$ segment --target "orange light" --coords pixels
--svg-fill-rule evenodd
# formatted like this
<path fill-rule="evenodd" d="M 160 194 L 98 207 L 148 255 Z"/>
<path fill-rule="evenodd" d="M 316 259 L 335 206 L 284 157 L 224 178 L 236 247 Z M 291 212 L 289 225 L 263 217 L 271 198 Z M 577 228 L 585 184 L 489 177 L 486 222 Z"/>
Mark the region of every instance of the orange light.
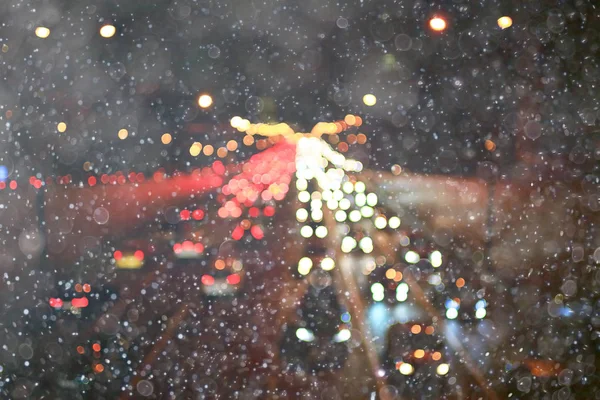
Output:
<path fill-rule="evenodd" d="M 101 364 L 96 364 L 94 368 L 94 369 L 96 373 L 100 373 L 104 371 L 104 366 Z"/>
<path fill-rule="evenodd" d="M 427 328 L 426 326 L 425 332 L 426 334 L 431 335 L 433 334 L 435 329 L 434 328 L 433 326 L 428 326 Z"/>
<path fill-rule="evenodd" d="M 100 344 L 96 343 L 95 342 L 92 346 L 93 351 L 98 352 L 100 352 L 101 348 Z"/>
<path fill-rule="evenodd" d="M 456 286 L 459 288 L 461 288 L 465 286 L 465 280 L 462 278 L 458 278 L 456 282 Z"/>
<path fill-rule="evenodd" d="M 434 352 L 432 355 L 432 359 L 435 361 L 437 361 L 441 359 L 441 353 L 439 352 Z"/>
<path fill-rule="evenodd" d="M 82 292 L 83 289 L 81 284 L 77 283 L 75 286 L 75 291 L 79 293 Z"/>
<path fill-rule="evenodd" d="M 420 359 L 424 357 L 425 355 L 425 353 L 423 349 L 417 349 L 416 351 L 415 349 L 414 356 L 415 358 Z"/>
<path fill-rule="evenodd" d="M 83 285 L 83 291 L 87 293 L 89 293 L 91 290 L 91 285 L 90 285 L 86 283 L 86 284 Z"/>
<path fill-rule="evenodd" d="M 493 141 L 488 139 L 488 140 L 485 141 L 485 146 L 486 150 L 490 151 L 494 151 L 496 149 L 496 145 Z"/>
<path fill-rule="evenodd" d="M 84 354 L 84 350 L 85 351 L 83 347 L 84 346 L 77 346 L 77 348 L 76 349 L 79 354 Z"/>
<path fill-rule="evenodd" d="M 447 25 L 446 21 L 443 18 L 436 16 L 429 21 L 429 25 L 431 29 L 435 31 L 440 32 L 446 29 Z"/>
<path fill-rule="evenodd" d="M 168 133 L 166 133 L 161 136 L 161 142 L 166 145 L 167 144 L 171 143 L 172 139 L 172 135 Z"/>
<path fill-rule="evenodd" d="M 217 259 L 215 262 L 215 268 L 218 270 L 223 270 L 225 267 L 226 266 L 224 260 L 220 259 Z"/>
<path fill-rule="evenodd" d="M 403 276 L 402 272 L 398 271 L 396 271 L 396 273 L 394 277 L 394 281 L 398 282 L 402 280 Z"/>
<path fill-rule="evenodd" d="M 414 334 L 418 334 L 420 333 L 422 329 L 420 325 L 413 325 L 411 328 L 411 332 Z"/>
<path fill-rule="evenodd" d="M 394 279 L 396 275 L 396 271 L 395 270 L 390 268 L 390 269 L 387 270 L 385 274 L 386 278 L 393 280 Z"/>

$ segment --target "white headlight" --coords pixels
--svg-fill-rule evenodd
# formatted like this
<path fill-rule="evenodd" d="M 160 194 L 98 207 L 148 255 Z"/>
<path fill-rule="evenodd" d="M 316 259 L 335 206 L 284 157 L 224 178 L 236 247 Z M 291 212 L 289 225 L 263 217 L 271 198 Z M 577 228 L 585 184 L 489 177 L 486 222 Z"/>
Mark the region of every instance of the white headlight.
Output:
<path fill-rule="evenodd" d="M 399 372 L 404 375 L 411 375 L 414 371 L 414 369 L 412 365 L 408 363 L 402 363 L 399 368 Z"/>
<path fill-rule="evenodd" d="M 442 376 L 446 375 L 449 371 L 449 365 L 445 363 L 443 363 L 437 366 L 436 373 L 441 376 Z"/>
<path fill-rule="evenodd" d="M 341 329 L 334 337 L 334 341 L 338 343 L 344 342 L 350 339 L 351 335 L 351 334 L 350 330 L 346 329 Z"/>
<path fill-rule="evenodd" d="M 297 329 L 296 334 L 297 338 L 303 341 L 308 342 L 312 342 L 315 338 L 313 333 L 310 331 L 304 328 L 301 328 Z"/>

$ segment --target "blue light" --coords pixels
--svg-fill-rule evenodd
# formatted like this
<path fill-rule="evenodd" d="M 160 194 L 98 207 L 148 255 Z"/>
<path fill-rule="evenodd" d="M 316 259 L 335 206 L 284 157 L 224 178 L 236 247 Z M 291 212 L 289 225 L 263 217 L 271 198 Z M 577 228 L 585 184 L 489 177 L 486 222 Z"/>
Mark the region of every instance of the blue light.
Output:
<path fill-rule="evenodd" d="M 8 177 L 8 170 L 6 166 L 2 165 L 0 165 L 0 181 L 5 181 Z"/>
<path fill-rule="evenodd" d="M 351 317 L 349 313 L 348 312 L 344 312 L 341 316 L 341 321 L 345 323 L 348 323 L 351 319 Z"/>
<path fill-rule="evenodd" d="M 451 299 L 447 299 L 445 303 L 445 307 L 448 309 L 452 308 L 453 309 L 457 309 L 459 308 L 459 304 L 455 301 Z"/>
<path fill-rule="evenodd" d="M 486 301 L 482 299 L 483 300 L 480 300 L 476 303 L 475 308 L 477 310 L 481 308 L 485 308 L 487 305 Z"/>

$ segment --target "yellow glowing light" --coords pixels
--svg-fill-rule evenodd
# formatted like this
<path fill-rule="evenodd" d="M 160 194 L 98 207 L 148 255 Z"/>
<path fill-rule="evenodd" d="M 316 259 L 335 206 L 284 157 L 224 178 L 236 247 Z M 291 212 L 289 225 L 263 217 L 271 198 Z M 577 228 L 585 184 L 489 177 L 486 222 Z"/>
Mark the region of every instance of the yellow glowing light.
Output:
<path fill-rule="evenodd" d="M 420 325 L 416 325 L 416 324 L 411 327 L 411 332 L 414 334 L 418 334 L 420 333 L 422 329 Z"/>
<path fill-rule="evenodd" d="M 387 270 L 385 274 L 386 278 L 393 280 L 394 279 L 396 275 L 396 271 L 395 270 L 390 268 L 390 269 Z"/>
<path fill-rule="evenodd" d="M 320 265 L 323 270 L 328 271 L 329 271 L 335 268 L 335 263 L 333 259 L 328 257 L 326 257 L 321 261 Z"/>
<path fill-rule="evenodd" d="M 304 257 L 299 260 L 298 265 L 298 272 L 302 275 L 308 275 L 313 266 L 313 263 L 311 259 L 307 257 Z"/>
<path fill-rule="evenodd" d="M 213 154 L 214 152 L 214 147 L 211 145 L 206 145 L 203 151 L 206 156 L 209 156 Z"/>
<path fill-rule="evenodd" d="M 446 21 L 443 18 L 435 16 L 437 17 L 433 17 L 429 22 L 429 25 L 431 29 L 435 31 L 440 32 L 446 29 L 447 25 Z"/>
<path fill-rule="evenodd" d="M 57 128 L 58 132 L 62 133 L 66 131 L 67 127 L 66 123 L 62 122 L 60 122 L 59 124 L 58 122 Z"/>
<path fill-rule="evenodd" d="M 114 36 L 116 32 L 116 27 L 110 24 L 106 24 L 101 27 L 99 32 L 102 37 L 105 38 L 110 38 Z"/>
<path fill-rule="evenodd" d="M 242 118 L 238 116 L 233 116 L 235 117 L 231 118 L 230 123 L 233 128 L 237 128 L 242 125 L 241 124 L 243 120 Z"/>
<path fill-rule="evenodd" d="M 377 100 L 374 94 L 367 94 L 363 96 L 363 103 L 368 106 L 373 106 L 376 104 Z"/>
<path fill-rule="evenodd" d="M 396 216 L 394 216 L 390 218 L 388 222 L 388 226 L 393 229 L 397 229 L 401 224 L 401 219 Z"/>
<path fill-rule="evenodd" d="M 128 133 L 127 129 L 120 129 L 118 132 L 118 138 L 122 140 L 126 139 L 128 137 Z"/>
<path fill-rule="evenodd" d="M 414 369 L 412 365 L 407 363 L 402 363 L 399 367 L 399 372 L 404 375 L 411 375 L 414 371 Z"/>
<path fill-rule="evenodd" d="M 446 375 L 449 371 L 449 365 L 445 363 L 443 363 L 439 365 L 436 370 L 437 374 L 441 376 Z"/>
<path fill-rule="evenodd" d="M 166 145 L 167 144 L 171 143 L 172 139 L 172 135 L 168 133 L 166 133 L 161 136 L 161 142 Z"/>
<path fill-rule="evenodd" d="M 195 157 L 199 155 L 202 149 L 202 144 L 198 142 L 194 142 L 191 146 L 189 150 L 190 155 L 194 156 Z"/>
<path fill-rule="evenodd" d="M 244 136 L 243 141 L 244 145 L 249 146 L 251 146 L 254 142 L 254 140 L 253 136 L 249 135 L 245 135 L 247 136 Z"/>
<path fill-rule="evenodd" d="M 344 121 L 349 125 L 355 125 L 356 121 L 356 117 L 353 115 L 349 114 L 345 116 Z"/>
<path fill-rule="evenodd" d="M 50 34 L 50 30 L 49 28 L 40 26 L 35 29 L 35 35 L 38 37 L 43 39 L 48 37 Z"/>
<path fill-rule="evenodd" d="M 415 349 L 414 356 L 415 358 L 420 359 L 424 357 L 425 355 L 425 353 L 423 349 L 417 349 L 416 351 Z"/>
<path fill-rule="evenodd" d="M 198 99 L 198 105 L 202 108 L 206 108 L 210 107 L 213 103 L 213 100 L 211 96 L 207 94 L 202 94 L 204 95 L 200 95 Z"/>
<path fill-rule="evenodd" d="M 508 16 L 501 16 L 497 21 L 498 25 L 501 29 L 505 29 L 510 27 L 513 23 L 512 18 Z"/>

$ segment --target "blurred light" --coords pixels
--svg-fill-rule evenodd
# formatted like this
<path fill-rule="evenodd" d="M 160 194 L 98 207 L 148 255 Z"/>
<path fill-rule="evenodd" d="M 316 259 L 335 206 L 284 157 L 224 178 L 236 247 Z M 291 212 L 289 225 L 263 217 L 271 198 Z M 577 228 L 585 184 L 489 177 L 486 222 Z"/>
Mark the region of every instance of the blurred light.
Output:
<path fill-rule="evenodd" d="M 426 326 L 425 332 L 427 335 L 431 335 L 433 334 L 435 329 L 434 328 L 433 326 L 428 326 L 427 328 Z M 434 360 L 440 359 L 439 358 L 435 359 L 436 354 L 440 356 L 438 357 L 441 357 L 441 354 L 438 352 L 437 352 L 433 354 Z"/>
<path fill-rule="evenodd" d="M 206 286 L 210 286 L 214 284 L 215 280 L 212 276 L 206 274 L 201 277 L 201 283 Z"/>
<path fill-rule="evenodd" d="M 79 298 L 73 298 L 71 302 L 71 306 L 73 307 L 80 308 L 84 308 L 88 306 L 89 304 L 87 297 L 83 297 Z"/>
<path fill-rule="evenodd" d="M 214 147 L 213 146 L 209 144 L 204 147 L 203 151 L 206 156 L 208 156 L 212 155 L 214 151 Z"/>
<path fill-rule="evenodd" d="M 328 257 L 326 257 L 322 259 L 320 265 L 323 270 L 328 271 L 333 270 L 335 267 L 335 262 L 332 258 Z"/>
<path fill-rule="evenodd" d="M 437 366 L 436 373 L 441 376 L 442 376 L 446 375 L 449 371 L 449 365 L 445 363 L 443 363 Z"/>
<path fill-rule="evenodd" d="M 228 284 L 232 285 L 236 285 L 240 283 L 241 279 L 240 275 L 236 274 L 230 274 L 232 275 L 228 275 L 226 279 Z"/>
<path fill-rule="evenodd" d="M 482 299 L 476 302 L 475 309 L 478 310 L 486 307 L 487 305 L 486 301 Z"/>
<path fill-rule="evenodd" d="M 342 239 L 341 249 L 344 253 L 348 253 L 355 249 L 357 245 L 356 241 L 353 237 L 347 236 Z"/>
<path fill-rule="evenodd" d="M 199 96 L 198 101 L 198 105 L 202 108 L 207 108 L 211 106 L 213 104 L 213 100 L 211 96 L 207 94 L 203 94 Z"/>
<path fill-rule="evenodd" d="M 396 271 L 394 269 L 390 268 L 391 269 L 386 270 L 385 277 L 391 280 L 393 280 L 394 279 L 396 275 Z"/>
<path fill-rule="evenodd" d="M 110 24 L 107 24 L 101 27 L 99 32 L 102 37 L 105 38 L 110 38 L 114 36 L 116 32 L 116 27 Z"/>
<path fill-rule="evenodd" d="M 304 222 L 307 220 L 308 216 L 308 212 L 305 208 L 301 208 L 296 211 L 296 218 L 298 222 Z"/>
<path fill-rule="evenodd" d="M 296 181 L 296 188 L 300 191 L 304 191 L 306 190 L 308 186 L 308 181 L 303 178 L 298 178 Z"/>
<path fill-rule="evenodd" d="M 407 283 L 403 282 L 399 284 L 396 289 L 397 292 L 401 292 L 408 293 L 409 289 L 409 287 Z"/>
<path fill-rule="evenodd" d="M 164 133 L 161 137 L 161 142 L 166 145 L 167 144 L 171 143 L 172 139 L 172 135 L 168 133 Z"/>
<path fill-rule="evenodd" d="M 407 292 L 403 291 L 396 291 L 396 300 L 400 302 L 403 302 L 407 300 L 408 294 Z"/>
<path fill-rule="evenodd" d="M 49 301 L 49 305 L 54 308 L 61 308 L 63 307 L 63 303 L 62 299 L 58 298 L 50 298 Z"/>
<path fill-rule="evenodd" d="M 437 361 L 441 359 L 441 353 L 436 351 L 432 355 L 432 359 L 435 361 Z"/>
<path fill-rule="evenodd" d="M 508 16 L 501 16 L 497 21 L 498 25 L 501 29 L 505 29 L 510 27 L 513 23 L 512 18 Z"/>
<path fill-rule="evenodd" d="M 311 237 L 313 233 L 313 230 L 311 226 L 307 225 L 306 225 L 301 228 L 300 233 L 302 237 L 307 238 Z"/>
<path fill-rule="evenodd" d="M 411 375 L 414 371 L 414 369 L 412 365 L 408 363 L 402 363 L 398 368 L 400 373 L 404 375 Z"/>
<path fill-rule="evenodd" d="M 120 129 L 118 132 L 118 138 L 122 140 L 126 139 L 128 137 L 128 133 L 127 129 Z"/>
<path fill-rule="evenodd" d="M 328 232 L 327 228 L 324 226 L 318 226 L 315 231 L 315 235 L 319 238 L 324 238 L 327 236 Z"/>
<path fill-rule="evenodd" d="M 373 284 L 372 284 L 370 289 L 372 293 L 379 293 L 379 292 L 383 293 L 384 291 L 384 287 L 381 283 L 377 282 Z"/>
<path fill-rule="evenodd" d="M 441 252 L 436 250 L 430 254 L 430 261 L 433 267 L 436 268 L 441 266 L 442 264 L 442 256 Z"/>
<path fill-rule="evenodd" d="M 298 200 L 304 203 L 310 201 L 310 193 L 306 191 L 302 191 L 298 193 Z"/>
<path fill-rule="evenodd" d="M 456 281 L 456 285 L 459 289 L 460 288 L 464 287 L 465 283 L 465 280 L 462 278 L 458 278 Z"/>
<path fill-rule="evenodd" d="M 446 21 L 442 18 L 437 16 L 435 17 L 434 17 L 429 21 L 429 25 L 431 29 L 435 31 L 440 32 L 446 29 L 447 25 Z"/>
<path fill-rule="evenodd" d="M 486 140 L 484 145 L 487 151 L 493 151 L 497 148 L 496 147 L 495 143 L 491 140 L 487 139 L 489 140 Z"/>
<path fill-rule="evenodd" d="M 300 340 L 306 342 L 312 342 L 315 338 L 313 333 L 305 328 L 298 328 L 296 331 L 296 337 Z"/>
<path fill-rule="evenodd" d="M 377 216 L 374 221 L 374 226 L 378 229 L 383 229 L 386 227 L 387 223 L 387 221 L 385 217 L 383 216 Z"/>
<path fill-rule="evenodd" d="M 384 292 L 376 292 L 372 294 L 373 300 L 379 302 L 383 300 L 384 298 Z"/>
<path fill-rule="evenodd" d="M 423 349 L 418 349 L 414 351 L 414 357 L 418 359 L 420 359 L 424 357 L 425 355 L 425 353 Z"/>
<path fill-rule="evenodd" d="M 226 145 L 227 150 L 232 152 L 236 150 L 237 150 L 238 146 L 238 142 L 234 140 L 229 140 Z"/>
<path fill-rule="evenodd" d="M 192 218 L 195 220 L 201 220 L 203 219 L 205 214 L 203 210 L 199 209 L 197 209 L 192 212 Z"/>
<path fill-rule="evenodd" d="M 122 259 L 122 252 L 117 250 L 117 251 L 114 252 L 113 256 L 116 261 L 117 259 L 117 261 Z"/>
<path fill-rule="evenodd" d="M 411 251 L 409 251 L 405 254 L 405 258 L 406 262 L 413 264 L 415 264 L 419 262 L 420 261 L 420 257 L 417 252 Z"/>
<path fill-rule="evenodd" d="M 214 265 L 217 270 L 221 270 L 225 269 L 226 266 L 225 261 L 221 259 L 217 259 Z"/>
<path fill-rule="evenodd" d="M 411 327 L 411 333 L 416 334 L 417 334 L 421 333 L 422 329 L 423 328 L 419 325 L 416 324 Z"/>
<path fill-rule="evenodd" d="M 350 330 L 343 328 L 345 329 L 340 330 L 334 337 L 333 340 L 338 343 L 344 342 L 350 339 L 351 338 L 351 334 Z"/>
<path fill-rule="evenodd" d="M 87 283 L 83 285 L 83 290 L 85 293 L 89 293 L 91 290 L 91 286 Z"/>
<path fill-rule="evenodd" d="M 260 225 L 253 225 L 250 230 L 252 236 L 257 240 L 262 240 L 264 237 L 264 233 Z"/>
<path fill-rule="evenodd" d="M 446 312 L 446 317 L 449 319 L 453 319 L 457 318 L 458 314 L 458 310 L 455 308 L 448 308 Z"/>
<path fill-rule="evenodd" d="M 359 181 L 360 182 L 356 182 L 355 186 L 354 184 L 354 189 L 357 193 L 361 193 L 365 191 L 366 187 L 366 186 L 363 182 Z"/>
<path fill-rule="evenodd" d="M 378 201 L 377 195 L 374 193 L 369 193 L 366 198 L 366 201 L 369 206 L 374 207 L 377 205 Z"/>
<path fill-rule="evenodd" d="M 58 122 L 57 128 L 58 132 L 62 133 L 66 131 L 67 127 L 66 123 L 64 122 L 60 122 L 59 124 Z"/>
<path fill-rule="evenodd" d="M 94 368 L 94 371 L 97 373 L 99 373 L 103 372 L 105 368 L 104 367 L 102 364 L 96 364 Z"/>
<path fill-rule="evenodd" d="M 485 308 L 480 308 L 476 310 L 475 316 L 477 319 L 481 319 L 485 318 L 485 317 L 487 313 Z"/>
<path fill-rule="evenodd" d="M 92 346 L 93 351 L 98 352 L 100 352 L 101 348 L 101 345 L 98 343 L 94 343 Z"/>
<path fill-rule="evenodd" d="M 48 37 L 50 34 L 50 30 L 49 28 L 40 26 L 35 29 L 35 35 L 38 37 L 43 39 Z"/>
<path fill-rule="evenodd" d="M 401 224 L 401 219 L 396 216 L 394 216 L 390 218 L 388 222 L 388 226 L 392 229 L 397 229 Z"/>
<path fill-rule="evenodd" d="M 351 203 L 349 199 L 345 198 L 339 201 L 339 208 L 343 210 L 347 210 L 351 207 Z"/>
<path fill-rule="evenodd" d="M 353 186 L 352 182 L 348 181 L 342 185 L 342 189 L 345 193 L 350 194 L 354 190 L 354 186 Z"/>
<path fill-rule="evenodd" d="M 143 251 L 139 250 L 138 250 L 134 252 L 134 257 L 140 261 L 144 259 L 144 255 Z"/>
<path fill-rule="evenodd" d="M 302 275 L 308 275 L 308 274 L 312 268 L 313 264 L 312 260 L 308 257 L 304 257 L 299 260 L 298 265 L 298 272 Z"/>
<path fill-rule="evenodd" d="M 368 106 L 373 106 L 375 105 L 377 101 L 376 97 L 372 94 L 367 94 L 363 96 L 363 103 Z"/>
<path fill-rule="evenodd" d="M 442 280 L 439 274 L 431 274 L 428 278 L 428 283 L 434 286 L 435 286 L 439 285 L 442 281 Z"/>
<path fill-rule="evenodd" d="M 350 221 L 352 222 L 356 222 L 360 221 L 361 217 L 361 214 L 359 210 L 354 210 L 350 212 L 349 217 Z"/>
<path fill-rule="evenodd" d="M 194 156 L 195 157 L 199 155 L 202 149 L 202 144 L 198 142 L 194 142 L 190 147 L 189 151 L 190 155 Z"/>
<path fill-rule="evenodd" d="M 373 250 L 373 242 L 371 238 L 367 236 L 365 236 L 360 240 L 359 245 L 359 246 L 364 253 L 371 253 Z"/>
<path fill-rule="evenodd" d="M 355 197 L 355 204 L 359 207 L 361 207 L 365 205 L 366 203 L 366 195 L 363 193 L 358 193 Z"/>
<path fill-rule="evenodd" d="M 335 220 L 338 222 L 343 222 L 346 220 L 347 216 L 346 212 L 341 210 L 337 210 L 335 213 Z"/>
<path fill-rule="evenodd" d="M 341 321 L 345 323 L 346 323 L 350 322 L 351 318 L 351 316 L 348 312 L 344 312 L 341 316 Z"/>
<path fill-rule="evenodd" d="M 362 206 L 360 210 L 361 215 L 365 218 L 369 218 L 373 216 L 374 214 L 374 210 L 372 207 L 368 206 Z"/>
<path fill-rule="evenodd" d="M 316 209 L 312 211 L 311 215 L 311 219 L 315 222 L 320 222 L 323 218 L 323 213 L 320 209 Z M 323 227 L 321 228 L 325 228 L 325 229 L 327 228 Z M 319 237 L 322 237 L 320 236 L 316 235 Z M 326 233 L 325 234 L 326 236 Z"/>

